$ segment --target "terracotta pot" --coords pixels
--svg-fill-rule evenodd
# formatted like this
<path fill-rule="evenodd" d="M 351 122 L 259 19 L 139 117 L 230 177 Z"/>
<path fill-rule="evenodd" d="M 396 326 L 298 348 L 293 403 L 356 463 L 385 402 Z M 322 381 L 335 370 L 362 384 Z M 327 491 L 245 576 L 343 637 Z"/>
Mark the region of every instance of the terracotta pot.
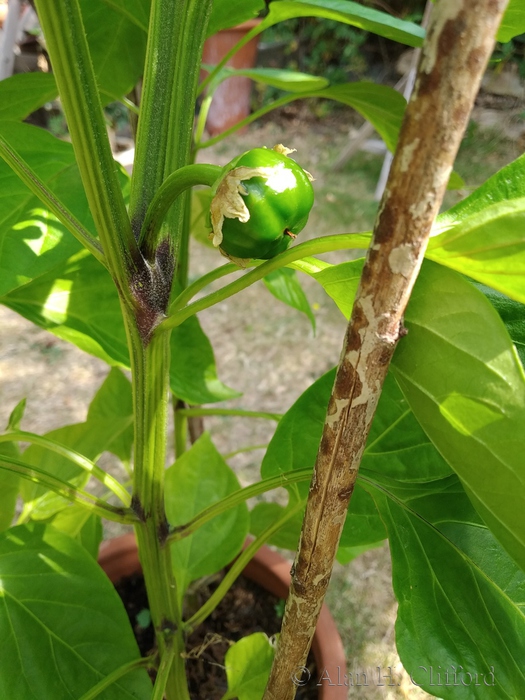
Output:
<path fill-rule="evenodd" d="M 250 101 L 252 82 L 249 78 L 237 76 L 226 79 L 215 91 L 206 124 L 207 131 L 212 136 L 219 134 L 236 124 L 250 114 Z M 262 20 L 253 19 L 229 29 L 223 30 L 208 38 L 204 45 L 202 63 L 215 66 L 238 41 Z M 259 39 L 258 35 L 250 41 L 228 61 L 227 65 L 236 68 L 251 68 L 255 66 Z"/>
<path fill-rule="evenodd" d="M 326 680 L 319 685 L 319 700 L 346 700 L 348 688 L 344 684 L 346 669 L 345 654 L 342 642 L 333 619 L 325 605 L 323 605 L 313 642 L 312 647 L 318 670 Z M 268 547 L 262 547 L 246 567 L 243 572 L 246 577 L 262 586 L 271 593 L 281 598 L 286 598 L 290 581 L 290 563 Z M 132 533 L 102 543 L 98 561 L 101 566 L 113 583 L 141 571 L 135 537 Z M 310 683 L 316 683 L 317 679 L 312 678 Z"/>

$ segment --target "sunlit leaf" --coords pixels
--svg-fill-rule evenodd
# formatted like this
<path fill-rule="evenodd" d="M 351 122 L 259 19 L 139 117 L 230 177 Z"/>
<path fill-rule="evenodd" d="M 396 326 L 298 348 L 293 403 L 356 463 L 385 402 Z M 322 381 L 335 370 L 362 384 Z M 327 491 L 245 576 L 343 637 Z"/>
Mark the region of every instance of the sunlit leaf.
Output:
<path fill-rule="evenodd" d="M 92 557 L 71 539 L 51 527 L 34 523 L 14 528 L 0 535 L 0 627 L 2 631 L 2 653 L 0 657 L 0 697 L 21 700 L 56 700 L 60 698 L 79 698 L 109 673 L 139 657 L 139 651 L 124 608 L 112 584 Z M 145 671 L 139 670 L 126 675 L 100 695 L 101 700 L 148 700 L 151 696 L 151 683 Z"/>

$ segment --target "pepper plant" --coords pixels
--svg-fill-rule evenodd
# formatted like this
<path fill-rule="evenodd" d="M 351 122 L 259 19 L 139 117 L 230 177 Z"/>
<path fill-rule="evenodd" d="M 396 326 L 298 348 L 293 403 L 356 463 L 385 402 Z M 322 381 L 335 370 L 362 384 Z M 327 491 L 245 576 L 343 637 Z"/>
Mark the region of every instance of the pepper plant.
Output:
<path fill-rule="evenodd" d="M 15 407 L 0 441 L 0 629 L 0 697 L 12 699 L 189 698 L 183 658 L 186 634 L 209 615 L 256 549 L 267 542 L 298 550 L 282 630 L 271 675 L 272 645 L 250 636 L 228 650 L 226 698 L 292 698 L 296 666 L 303 664 L 336 554 L 344 561 L 388 538 L 392 554 L 394 589 L 399 602 L 396 636 L 399 654 L 414 683 L 443 698 L 518 698 L 524 686 L 525 508 L 523 326 L 525 295 L 525 159 L 518 158 L 434 222 L 474 96 L 506 3 L 493 0 L 439 0 L 428 34 L 415 92 L 399 135 L 404 104 L 395 91 L 370 83 L 330 85 L 321 77 L 257 68 L 243 74 L 286 91 L 274 106 L 310 96 L 339 100 L 366 116 L 392 150 L 400 143 L 374 231 L 336 234 L 296 243 L 311 205 L 311 182 L 286 149 L 250 151 L 225 167 L 195 164 L 195 154 L 219 138 L 205 140 L 205 117 L 216 86 L 232 71 L 218 64 L 199 87 L 199 61 L 205 36 L 254 16 L 264 3 L 199 0 L 35 0 L 54 74 L 18 75 L 0 84 L 0 180 L 0 302 L 42 327 L 106 361 L 112 369 L 89 407 L 87 421 L 39 435 L 22 430 L 24 402 Z M 211 348 L 195 316 L 270 274 L 289 275 L 312 275 L 350 320 L 338 371 L 323 375 L 283 414 L 261 464 L 261 480 L 243 489 L 206 432 L 188 446 L 187 415 L 203 415 L 234 395 L 216 376 Z M 101 518 L 134 525 L 156 634 L 157 650 L 142 660 L 119 599 L 96 562 Z M 245 40 L 284 19 L 320 15 L 414 46 L 422 44 L 423 32 L 416 26 L 346 0 L 283 0 L 270 3 L 268 14 Z M 210 234 L 230 260 L 189 283 L 190 190 L 199 184 L 210 187 Z M 138 114 L 135 163 L 131 180 L 114 164 L 101 106 L 116 98 Z M 56 95 L 58 90 L 67 120 L 71 145 L 21 120 Z M 184 596 L 191 583 L 232 563 L 214 595 L 188 618 L 183 612 Z M 524 30 L 525 17 L 519 1 L 512 1 L 496 35 L 503 42 Z M 109 450 L 130 469 L 130 484 L 120 482 L 96 463 Z M 331 266 L 317 257 L 326 251 L 368 248 L 367 257 Z M 288 504 L 261 503 L 248 511 L 246 500 L 280 486 L 288 489 Z M 175 463 L 166 468 L 169 395 L 175 399 Z M 126 97 L 143 76 L 140 106 Z M 429 670 L 449 670 L 439 687 Z M 89 477 L 100 483 L 96 494 L 86 488 Z M 224 278 L 221 289 L 207 293 L 208 285 Z M 194 131 L 195 103 L 204 94 Z M 276 173 L 284 174 L 287 186 L 276 186 Z M 153 685 L 145 668 L 157 671 Z M 132 369 L 130 383 L 120 368 Z M 254 540 L 242 551 L 248 532 Z"/>

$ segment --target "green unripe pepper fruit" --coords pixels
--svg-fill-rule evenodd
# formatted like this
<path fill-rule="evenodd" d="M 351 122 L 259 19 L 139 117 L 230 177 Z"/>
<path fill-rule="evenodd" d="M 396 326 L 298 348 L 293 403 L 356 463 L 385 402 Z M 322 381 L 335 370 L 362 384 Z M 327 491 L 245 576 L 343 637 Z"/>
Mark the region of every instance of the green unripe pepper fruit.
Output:
<path fill-rule="evenodd" d="M 311 177 L 287 154 L 293 151 L 277 145 L 274 149 L 256 148 L 246 152 L 233 160 L 223 169 L 223 173 L 212 189 L 214 194 L 210 210 L 214 244 L 227 256 L 233 259 L 269 259 L 284 251 L 306 224 L 314 199 Z"/>

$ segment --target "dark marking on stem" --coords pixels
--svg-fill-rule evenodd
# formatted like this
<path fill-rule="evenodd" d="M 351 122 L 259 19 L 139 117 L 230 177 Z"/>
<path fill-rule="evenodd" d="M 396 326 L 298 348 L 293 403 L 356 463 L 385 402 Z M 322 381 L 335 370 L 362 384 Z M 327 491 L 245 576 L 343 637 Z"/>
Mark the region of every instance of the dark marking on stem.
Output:
<path fill-rule="evenodd" d="M 167 238 L 159 244 L 155 254 L 155 263 L 150 265 L 144 258 L 131 276 L 130 287 L 136 303 L 135 308 L 135 315 L 138 329 L 145 346 L 149 343 L 154 329 L 164 319 L 170 296 L 175 264 L 175 259 L 169 239 Z"/>
<path fill-rule="evenodd" d="M 169 535 L 172 530 L 171 529 L 168 520 L 164 515 L 163 521 L 159 522 L 157 529 L 159 542 L 162 547 L 166 544 Z"/>
<path fill-rule="evenodd" d="M 138 497 L 134 494 L 131 501 L 131 509 L 136 515 L 140 522 L 146 522 L 146 514 L 142 505 Z"/>
<path fill-rule="evenodd" d="M 164 638 L 168 638 L 175 635 L 177 631 L 177 626 L 175 622 L 166 618 L 163 618 L 158 626 L 157 630 Z"/>

